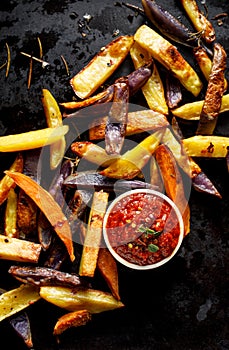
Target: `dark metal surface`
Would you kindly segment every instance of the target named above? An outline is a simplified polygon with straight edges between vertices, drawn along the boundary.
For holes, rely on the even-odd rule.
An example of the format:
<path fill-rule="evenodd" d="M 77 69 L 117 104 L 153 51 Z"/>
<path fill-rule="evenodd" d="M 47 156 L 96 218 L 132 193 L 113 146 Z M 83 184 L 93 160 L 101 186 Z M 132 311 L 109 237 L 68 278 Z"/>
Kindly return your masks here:
<path fill-rule="evenodd" d="M 217 187 L 223 196 L 222 200 L 192 191 L 190 199 L 191 215 L 191 232 L 185 239 L 177 257 L 167 265 L 155 271 L 139 272 L 129 270 L 119 267 L 120 285 L 120 292 L 125 309 L 94 315 L 92 322 L 85 326 L 67 331 L 61 336 L 59 346 L 52 335 L 53 327 L 61 312 L 57 308 L 42 301 L 32 306 L 28 310 L 31 322 L 35 350 L 111 349 L 116 350 L 128 349 L 157 350 L 229 350 L 229 337 L 228 318 L 229 312 L 228 297 L 229 291 L 228 267 L 229 255 L 228 242 L 229 186 L 225 160 L 199 160 L 200 165 Z M 4 75 L 4 70 L 0 71 L 0 135 L 9 134 L 44 127 L 45 123 L 41 102 L 41 88 L 49 88 L 59 102 L 71 100 L 73 94 L 61 55 L 68 61 L 71 77 L 80 70 L 99 49 L 114 38 L 113 34 L 118 28 L 121 34 L 132 34 L 146 20 L 140 15 L 136 17 L 134 12 L 117 2 L 106 0 L 84 0 L 80 1 L 66 0 L 0 0 L 0 63 L 5 61 L 6 57 L 5 43 L 7 42 L 11 50 L 12 60 L 8 79 Z M 219 1 L 207 0 L 206 4 L 216 31 L 217 41 L 223 44 L 229 56 L 229 18 L 225 18 L 221 27 L 213 19 L 216 14 L 229 11 L 228 0 Z M 23 343 L 14 333 L 6 321 L 0 323 L 1 349 L 26 349 Z M 44 69 L 35 61 L 31 87 L 27 90 L 27 81 L 29 60 L 21 55 L 22 51 L 39 56 L 38 36 L 42 41 L 45 60 L 51 64 Z M 178 1 L 158 1 L 186 24 L 190 24 L 182 11 Z M 229 112 L 220 115 L 215 134 L 229 136 Z M 0 287 L 9 288 L 14 283 L 6 273 L 10 263 L 0 262 Z M 0 170 L 6 169 L 12 160 L 12 155 L 0 155 Z M 129 73 L 134 68 L 128 58 L 116 75 Z M 182 126 L 186 135 L 191 135 L 193 131 L 193 124 L 183 121 Z M 87 25 L 83 17 L 87 13 L 93 17 Z M 179 49 L 192 61 L 189 49 Z M 140 6 L 140 1 L 132 0 L 131 3 Z M 192 96 L 188 94 L 184 98 L 191 101 Z M 84 38 L 80 32 L 86 33 Z"/>

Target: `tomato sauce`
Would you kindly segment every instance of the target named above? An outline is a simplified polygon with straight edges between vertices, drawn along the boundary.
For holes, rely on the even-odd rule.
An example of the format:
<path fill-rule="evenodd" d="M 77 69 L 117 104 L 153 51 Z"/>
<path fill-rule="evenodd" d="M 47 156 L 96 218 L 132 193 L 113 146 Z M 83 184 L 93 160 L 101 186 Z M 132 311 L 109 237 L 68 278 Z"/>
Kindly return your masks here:
<path fill-rule="evenodd" d="M 115 205 L 110 212 L 107 220 L 106 227 L 108 238 L 111 245 L 117 254 L 127 261 L 134 264 L 143 265 L 154 264 L 170 256 L 177 245 L 180 232 L 179 222 L 176 214 L 172 206 L 163 199 L 153 194 L 143 193 L 135 193 L 122 198 Z"/>

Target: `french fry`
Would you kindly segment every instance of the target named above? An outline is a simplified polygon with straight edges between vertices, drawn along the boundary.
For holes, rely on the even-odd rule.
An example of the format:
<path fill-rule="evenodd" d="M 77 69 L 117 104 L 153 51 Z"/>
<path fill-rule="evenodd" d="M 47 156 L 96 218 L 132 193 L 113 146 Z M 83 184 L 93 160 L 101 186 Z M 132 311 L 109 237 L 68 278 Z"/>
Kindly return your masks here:
<path fill-rule="evenodd" d="M 7 171 L 6 173 L 13 179 L 18 186 L 24 190 L 27 195 L 31 198 L 45 215 L 53 227 L 59 237 L 65 245 L 70 257 L 72 261 L 75 259 L 73 246 L 72 237 L 70 226 L 67 220 L 60 207 L 50 194 L 43 188 L 33 180 L 29 177 L 25 175 L 20 173 L 12 172 Z"/>
<path fill-rule="evenodd" d="M 188 155 L 186 153 L 182 143 L 179 141 L 177 139 L 172 132 L 170 128 L 166 128 L 164 133 L 162 137 L 162 143 L 168 147 L 172 153 L 177 163 L 184 172 L 189 176 L 190 176 L 190 167 Z"/>
<path fill-rule="evenodd" d="M 92 314 L 121 308 L 125 305 L 116 299 L 109 293 L 98 290 L 92 289 L 76 289 L 61 287 L 52 287 L 49 286 L 45 287 L 40 287 L 40 296 L 47 301 L 57 306 L 65 309 L 69 311 L 76 311 L 85 309 Z"/>
<path fill-rule="evenodd" d="M 190 209 L 187 200 L 185 196 L 185 192 L 182 178 L 178 167 L 177 166 L 176 161 L 171 152 L 167 146 L 161 144 L 156 150 L 155 153 L 156 160 L 159 166 L 164 183 L 166 193 L 172 200 L 177 206 L 180 211 L 183 218 L 184 224 L 184 230 L 185 228 L 184 234 L 187 235 L 190 230 Z"/>
<path fill-rule="evenodd" d="M 79 275 L 84 276 L 93 277 L 94 275 L 97 263 L 98 255 L 101 244 L 102 233 L 103 219 L 106 209 L 108 201 L 108 193 L 101 191 L 94 193 L 92 204 L 89 216 L 87 230 L 80 262 Z"/>
<path fill-rule="evenodd" d="M 38 262 L 41 250 L 41 245 L 36 243 L 16 238 L 7 237 L 4 235 L 0 235 L 0 259 L 10 260 L 14 261 L 23 262 L 27 262 L 36 263 Z"/>
<path fill-rule="evenodd" d="M 193 49 L 193 51 L 194 55 L 199 66 L 203 74 L 207 81 L 209 80 L 210 72 L 211 74 L 212 65 L 212 61 L 208 55 L 204 47 L 200 46 L 198 46 Z M 226 78 L 224 78 L 224 89 L 226 92 L 228 84 L 228 83 Z"/>
<path fill-rule="evenodd" d="M 119 289 L 118 272 L 117 265 L 115 260 L 107 248 L 100 248 L 98 256 L 97 265 L 98 269 L 103 277 L 107 283 L 108 287 L 109 287 L 112 294 L 117 300 L 120 300 Z"/>
<path fill-rule="evenodd" d="M 172 110 L 172 114 L 182 119 L 191 120 L 199 120 L 200 118 L 201 111 L 203 107 L 204 101 L 202 100 L 200 101 L 196 101 L 189 103 L 183 105 L 177 108 Z M 225 94 L 222 98 L 221 106 L 219 112 L 220 114 L 229 110 L 229 94 Z"/>
<path fill-rule="evenodd" d="M 152 55 L 154 59 L 158 61 L 166 68 L 172 72 L 176 78 L 180 81 L 183 86 L 195 96 L 198 96 L 201 90 L 203 85 L 200 79 L 197 74 L 187 61 L 183 57 L 179 52 L 176 47 L 157 33 L 152 29 L 146 25 L 143 25 L 139 27 L 134 36 L 135 41 L 141 46 L 147 50 Z"/>
<path fill-rule="evenodd" d="M 211 135 L 207 136 L 203 135 L 196 135 L 182 140 L 181 143 L 182 143 L 187 154 L 191 157 L 196 157 L 217 158 L 225 158 L 227 155 L 228 150 L 229 146 L 229 137 Z"/>
<path fill-rule="evenodd" d="M 142 88 L 143 95 L 144 95 L 150 109 L 163 114 L 168 115 L 168 107 L 166 103 L 163 84 L 156 66 L 154 62 L 153 71 L 151 76 L 146 83 Z M 133 62 L 136 69 L 145 64 L 151 59 L 150 53 L 136 42 L 135 42 L 130 50 L 130 54 Z"/>
<path fill-rule="evenodd" d="M 115 39 L 104 47 L 100 52 L 96 54 L 92 60 L 78 73 L 69 81 L 75 93 L 79 98 L 83 99 L 88 97 L 92 95 L 114 72 L 123 61 L 126 57 L 134 41 L 133 36 L 127 36 L 121 36 Z"/>
<path fill-rule="evenodd" d="M 11 188 L 8 195 L 5 213 L 5 235 L 9 237 L 14 237 L 14 238 L 18 237 L 17 222 L 17 195 L 15 192 L 13 188 Z"/>
<path fill-rule="evenodd" d="M 75 327 L 82 326 L 89 322 L 91 319 L 91 314 L 86 310 L 78 310 L 64 315 L 59 318 L 54 327 L 53 335 L 57 336 L 58 335 L 62 334 L 65 331 L 71 327 Z"/>
<path fill-rule="evenodd" d="M 0 205 L 6 200 L 10 189 L 15 187 L 15 182 L 7 175 L 5 175 L 0 181 Z M 12 171 L 22 172 L 23 170 L 23 166 L 24 162 L 23 157 L 21 153 L 19 153 L 16 157 L 14 161 L 9 170 Z"/>
<path fill-rule="evenodd" d="M 42 102 L 46 119 L 48 128 L 49 127 L 54 128 L 58 126 L 62 126 L 63 125 L 62 120 L 62 115 L 59 107 L 57 102 L 54 97 L 49 90 L 45 89 L 42 89 Z M 52 170 L 57 168 L 64 156 L 66 145 L 65 137 L 63 136 L 61 139 L 56 142 L 50 145 L 50 167 Z"/>
<path fill-rule="evenodd" d="M 119 158 L 113 162 L 110 166 L 100 171 L 100 175 L 101 174 L 108 177 L 119 179 L 123 178 L 124 179 L 131 179 L 138 175 L 149 160 L 152 154 L 156 148 L 159 144 L 163 134 L 164 129 L 160 129 L 147 137 L 135 147 L 125 153 Z"/>
<path fill-rule="evenodd" d="M 194 0 L 180 0 L 180 1 L 182 5 L 193 25 L 197 31 L 198 32 L 200 32 L 202 38 L 204 38 L 207 43 L 212 43 L 215 39 L 215 31 L 213 26 L 211 23 L 204 15 L 200 10 L 196 1 Z"/>
<path fill-rule="evenodd" d="M 19 286 L 19 287 L 12 290 L 6 292 L 0 295 L 0 321 L 1 321 L 9 317 L 26 308 L 40 299 L 39 291 L 36 287 L 29 285 L 25 285 L 23 284 Z"/>
<path fill-rule="evenodd" d="M 167 119 L 162 113 L 156 112 L 152 110 L 141 110 L 143 111 L 130 112 L 128 115 L 128 121 L 127 126 L 126 135 L 131 135 L 139 133 L 146 131 L 151 131 L 149 130 L 156 131 L 157 129 L 170 125 Z M 89 140 L 97 140 L 105 138 L 105 128 L 107 120 L 107 117 L 103 117 L 99 119 L 94 121 L 93 121 L 89 127 Z"/>
<path fill-rule="evenodd" d="M 226 68 L 226 58 L 227 56 L 225 51 L 221 44 L 215 42 L 214 46 L 214 50 L 213 61 L 210 75 L 203 105 L 201 112 L 196 134 L 204 135 L 208 135 L 213 134 L 214 130 L 216 126 L 219 113 L 222 101 L 224 90 L 224 72 Z"/>
<path fill-rule="evenodd" d="M 31 131 L 23 133 L 4 136 L 0 136 L 0 152 L 15 152 L 37 148 L 43 147 L 44 146 L 49 145 L 59 140 L 67 133 L 69 129 L 68 125 L 65 125 L 54 128 L 48 128 Z"/>
<path fill-rule="evenodd" d="M 101 147 L 96 144 L 86 141 L 81 141 L 77 142 L 73 142 L 71 146 L 71 150 L 78 156 L 98 165 L 104 166 L 108 166 L 109 165 L 116 159 L 120 157 L 119 155 L 112 156 L 107 154 L 105 150 Z"/>

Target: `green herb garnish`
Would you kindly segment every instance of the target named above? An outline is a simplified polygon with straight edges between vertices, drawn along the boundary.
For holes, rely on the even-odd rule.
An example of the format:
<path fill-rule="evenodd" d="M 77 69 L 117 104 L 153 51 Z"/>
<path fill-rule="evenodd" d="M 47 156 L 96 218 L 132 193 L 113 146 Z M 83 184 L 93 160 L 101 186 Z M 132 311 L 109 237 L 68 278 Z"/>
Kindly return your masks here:
<path fill-rule="evenodd" d="M 153 253 L 158 251 L 159 249 L 159 247 L 158 246 L 151 243 L 151 244 L 148 245 L 148 251 Z"/>
<path fill-rule="evenodd" d="M 152 235 L 156 238 L 157 237 L 164 231 L 160 230 L 162 231 L 156 231 L 147 227 L 144 227 L 142 224 L 140 227 L 139 225 L 138 231 L 144 233 L 146 235 Z"/>

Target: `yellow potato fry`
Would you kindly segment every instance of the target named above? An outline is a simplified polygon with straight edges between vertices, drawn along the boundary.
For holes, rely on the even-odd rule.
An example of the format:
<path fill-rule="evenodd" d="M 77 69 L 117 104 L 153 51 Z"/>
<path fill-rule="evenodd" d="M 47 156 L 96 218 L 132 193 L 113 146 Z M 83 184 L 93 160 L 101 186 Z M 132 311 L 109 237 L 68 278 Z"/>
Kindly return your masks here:
<path fill-rule="evenodd" d="M 47 286 L 40 288 L 40 296 L 47 301 L 57 306 L 65 309 L 70 311 L 74 311 L 86 309 L 89 312 L 93 314 L 116 309 L 121 308 L 125 305 L 116 299 L 109 293 L 98 290 L 92 289 L 79 289 L 75 290 L 71 288 L 59 287 L 55 286 L 53 287 Z"/>
<path fill-rule="evenodd" d="M 0 321 L 1 321 L 9 317 L 26 308 L 40 299 L 40 296 L 37 288 L 33 286 L 29 285 L 25 285 L 23 284 L 17 288 L 4 293 L 0 295 Z"/>
<path fill-rule="evenodd" d="M 82 252 L 79 270 L 79 275 L 84 276 L 93 277 L 96 269 L 99 250 L 101 245 L 103 218 L 105 214 L 108 201 L 108 193 L 101 191 L 94 193 L 92 204 L 89 216 L 87 230 Z"/>
<path fill-rule="evenodd" d="M 184 139 L 181 141 L 183 145 L 185 150 L 190 157 L 197 157 L 218 158 L 224 158 L 227 156 L 229 145 L 229 137 L 218 136 L 212 135 L 207 136 L 203 135 L 198 135 L 188 138 Z"/>
<path fill-rule="evenodd" d="M 143 26 L 139 27 L 134 36 L 135 41 L 141 46 L 150 52 L 154 59 L 158 61 L 166 68 L 172 72 L 176 78 L 180 81 L 183 86 L 195 96 L 198 96 L 201 90 L 203 85 L 200 79 L 197 74 L 187 61 L 183 57 L 179 52 L 175 46 L 165 39 L 152 29 L 146 25 L 141 25 Z"/>
<path fill-rule="evenodd" d="M 43 88 L 42 93 L 42 102 L 47 123 L 47 126 L 53 128 L 63 125 L 62 120 L 62 115 L 59 107 L 57 102 L 54 97 L 49 90 Z M 64 135 L 61 139 L 56 142 L 50 145 L 50 166 L 52 170 L 57 168 L 64 156 L 66 145 L 65 139 Z"/>
<path fill-rule="evenodd" d="M 0 235 L 0 259 L 10 260 L 14 261 L 23 262 L 37 263 L 38 262 L 41 250 L 41 245 L 36 243 L 16 238 L 7 237 L 4 235 Z"/>
<path fill-rule="evenodd" d="M 70 83 L 75 93 L 79 98 L 83 99 L 88 97 L 94 93 L 114 72 L 123 61 L 126 57 L 134 41 L 132 36 L 121 36 L 115 39 L 107 45 L 98 53 L 94 57 L 85 67 L 70 80 Z"/>
<path fill-rule="evenodd" d="M 168 115 L 168 107 L 165 98 L 164 89 L 162 81 L 155 63 L 154 63 L 153 67 L 153 71 L 151 76 L 146 83 L 142 88 L 143 95 L 144 95 L 150 109 L 163 114 Z M 150 53 L 136 42 L 135 42 L 130 50 L 130 54 L 136 70 L 145 64 L 151 59 L 152 59 Z"/>
<path fill-rule="evenodd" d="M 200 118 L 201 111 L 203 107 L 204 102 L 202 99 L 201 101 L 197 101 L 185 104 L 177 108 L 172 110 L 172 114 L 182 119 L 191 120 L 199 120 Z M 229 94 L 227 94 L 223 96 L 219 113 L 221 113 L 225 112 L 229 110 Z"/>
<path fill-rule="evenodd" d="M 47 145 L 51 144 L 59 140 L 67 133 L 69 129 L 68 125 L 63 125 L 65 126 L 61 126 L 54 128 L 47 128 L 23 133 L 4 136 L 0 136 L 0 152 L 14 152 L 33 149 L 43 147 Z"/>
<path fill-rule="evenodd" d="M 100 172 L 102 175 L 107 176 L 113 178 L 121 179 L 122 178 L 127 179 L 131 179 L 138 175 L 141 171 L 141 170 L 147 163 L 151 157 L 152 154 L 155 150 L 157 146 L 158 146 L 163 135 L 164 130 L 160 129 L 147 137 L 135 147 L 125 153 L 118 159 L 111 163 L 111 165 Z"/>
<path fill-rule="evenodd" d="M 11 188 L 8 195 L 5 213 L 5 235 L 9 237 L 15 237 L 15 239 L 18 235 L 17 224 L 17 195 L 14 190 L 15 189 Z"/>
<path fill-rule="evenodd" d="M 0 181 L 0 205 L 6 200 L 9 192 L 12 187 L 15 187 L 15 182 L 7 175 L 5 175 Z M 9 170 L 12 171 L 22 172 L 23 170 L 23 166 L 24 162 L 22 154 L 19 153 L 11 166 Z"/>

